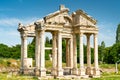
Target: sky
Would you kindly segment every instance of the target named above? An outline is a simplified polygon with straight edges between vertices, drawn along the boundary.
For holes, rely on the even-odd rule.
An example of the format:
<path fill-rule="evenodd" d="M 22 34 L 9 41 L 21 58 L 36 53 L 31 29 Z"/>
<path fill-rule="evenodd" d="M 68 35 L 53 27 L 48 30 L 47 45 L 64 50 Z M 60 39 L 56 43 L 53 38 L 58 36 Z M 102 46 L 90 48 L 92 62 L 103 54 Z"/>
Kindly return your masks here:
<path fill-rule="evenodd" d="M 68 8 L 70 9 L 70 14 L 75 11 L 79 9 L 81 9 L 83 10 L 91 16 L 97 20 L 97 25 L 99 29 L 98 41 L 100 45 L 102 41 L 104 41 L 106 46 L 111 46 L 115 43 L 116 31 L 117 27 L 120 22 L 120 5 L 119 7 L 120 0 L 0 0 L 0 43 L 6 44 L 6 45 L 10 46 L 14 46 L 17 44 L 21 44 L 21 41 L 19 32 L 17 31 L 18 25 L 18 23 L 26 24 L 25 25 L 35 21 L 39 19 L 40 19 L 48 14 L 56 11 L 59 9 L 59 5 L 63 4 L 64 5 Z M 48 36 L 50 36 L 49 33 Z"/>

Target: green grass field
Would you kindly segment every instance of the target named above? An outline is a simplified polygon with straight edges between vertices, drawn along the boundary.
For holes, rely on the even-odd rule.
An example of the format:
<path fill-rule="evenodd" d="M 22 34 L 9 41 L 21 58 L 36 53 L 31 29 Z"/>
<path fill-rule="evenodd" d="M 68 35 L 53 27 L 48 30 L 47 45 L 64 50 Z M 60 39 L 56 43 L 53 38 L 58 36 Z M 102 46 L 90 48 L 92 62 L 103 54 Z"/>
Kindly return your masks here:
<path fill-rule="evenodd" d="M 0 73 L 0 80 L 38 80 L 37 77 L 28 76 L 18 75 L 13 75 L 9 73 Z"/>
<path fill-rule="evenodd" d="M 120 80 L 120 73 L 119 75 L 117 74 L 110 74 L 106 75 L 101 75 L 101 77 L 99 78 L 93 78 L 90 80 Z"/>
<path fill-rule="evenodd" d="M 27 76 L 19 75 L 12 75 L 5 73 L 0 73 L 0 80 L 38 80 L 38 78 L 36 77 Z M 114 75 L 116 74 L 112 75 L 114 74 L 108 74 L 110 75 L 106 75 L 99 77 L 101 78 L 94 78 L 84 79 L 80 79 L 83 80 L 120 80 L 120 75 Z M 54 80 L 58 80 L 60 79 L 56 79 Z M 64 80 L 66 79 L 62 79 L 60 80 Z M 50 80 L 52 80 L 51 78 Z M 69 80 L 68 78 L 67 80 Z M 75 80 L 75 79 L 74 78 L 74 80 Z M 76 78 L 76 80 L 77 80 L 77 79 Z"/>

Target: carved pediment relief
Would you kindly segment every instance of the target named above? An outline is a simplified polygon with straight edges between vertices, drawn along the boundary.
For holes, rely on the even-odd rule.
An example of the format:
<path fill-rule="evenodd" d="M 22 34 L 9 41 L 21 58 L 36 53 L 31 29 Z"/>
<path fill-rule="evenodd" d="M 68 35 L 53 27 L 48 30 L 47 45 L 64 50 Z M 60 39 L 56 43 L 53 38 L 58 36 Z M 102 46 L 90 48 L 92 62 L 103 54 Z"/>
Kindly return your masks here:
<path fill-rule="evenodd" d="M 72 24 L 72 19 L 69 15 L 65 15 L 64 18 L 65 22 L 64 26 L 71 26 Z"/>
<path fill-rule="evenodd" d="M 73 14 L 74 24 L 75 25 L 83 25 L 91 27 L 89 26 L 95 26 L 97 21 L 94 19 L 89 15 L 83 11 L 82 10 L 78 10 Z"/>
<path fill-rule="evenodd" d="M 57 11 L 48 15 L 44 17 L 45 23 L 50 24 L 60 24 L 64 25 L 65 24 L 67 20 L 65 19 L 65 15 L 69 15 L 68 14 L 69 9 L 64 7 L 63 5 L 60 9 L 60 10 Z"/>

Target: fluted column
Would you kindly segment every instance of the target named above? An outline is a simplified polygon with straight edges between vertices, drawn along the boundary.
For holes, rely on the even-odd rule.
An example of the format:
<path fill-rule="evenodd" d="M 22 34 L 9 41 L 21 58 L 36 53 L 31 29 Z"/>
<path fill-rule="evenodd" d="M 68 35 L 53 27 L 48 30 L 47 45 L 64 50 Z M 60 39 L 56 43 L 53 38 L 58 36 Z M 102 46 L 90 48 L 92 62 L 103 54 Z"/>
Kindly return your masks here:
<path fill-rule="evenodd" d="M 57 75 L 57 42 L 56 44 L 57 38 L 57 33 L 56 32 L 52 32 L 52 75 L 55 76 Z"/>
<path fill-rule="evenodd" d="M 94 34 L 94 65 L 95 63 L 94 74 L 96 76 L 100 76 L 100 73 L 98 63 L 98 43 L 97 34 Z"/>
<path fill-rule="evenodd" d="M 21 45 L 22 49 L 22 55 L 23 59 L 27 58 L 27 36 L 23 36 L 21 37 L 22 41 L 22 47 Z M 23 67 L 26 67 L 24 65 L 26 64 L 23 64 Z"/>
<path fill-rule="evenodd" d="M 70 60 L 69 62 L 70 58 L 70 48 L 69 50 L 70 46 L 69 45 L 70 39 L 66 39 L 66 66 L 69 67 L 70 65 Z"/>
<path fill-rule="evenodd" d="M 78 74 L 77 63 L 77 51 L 76 38 L 76 34 L 74 32 L 73 37 L 73 68 L 72 73 L 73 75 L 77 75 Z"/>
<path fill-rule="evenodd" d="M 58 32 L 58 74 L 56 75 L 60 76 L 64 76 L 63 75 L 62 62 L 62 36 L 60 32 Z"/>
<path fill-rule="evenodd" d="M 27 57 L 27 36 L 25 34 L 21 34 L 21 69 L 22 71 L 21 72 L 23 73 L 25 68 L 28 66 L 25 64 L 25 60 Z"/>
<path fill-rule="evenodd" d="M 36 66 L 35 71 L 35 75 L 38 76 L 39 76 L 40 64 L 40 42 L 41 38 L 40 35 L 40 31 L 39 31 L 36 30 L 35 34 L 36 32 L 36 37 L 35 37 L 36 39 L 35 43 L 36 41 L 35 46 L 35 68 Z"/>
<path fill-rule="evenodd" d="M 80 52 L 79 50 L 80 54 L 79 56 L 81 57 L 79 57 L 80 59 L 80 73 L 81 77 L 83 75 L 85 75 L 84 62 L 84 58 L 83 45 L 83 33 L 80 33 L 79 36 L 79 46 L 80 50 L 79 48 Z"/>
<path fill-rule="evenodd" d="M 40 32 L 40 76 L 46 76 L 45 62 L 45 34 L 44 36 L 45 32 L 46 31 L 42 30 Z"/>
<path fill-rule="evenodd" d="M 21 71 L 23 74 L 23 69 L 22 71 L 24 62 L 23 59 L 24 59 L 23 54 L 23 39 L 21 35 Z"/>
<path fill-rule="evenodd" d="M 86 73 L 87 75 L 91 75 L 91 53 L 90 42 L 90 38 L 91 34 L 86 34 L 87 38 L 87 66 Z"/>
<path fill-rule="evenodd" d="M 40 67 L 40 39 L 41 41 L 40 36 L 40 32 L 38 31 L 36 31 L 36 39 L 35 43 L 36 41 L 35 46 L 35 58 L 36 68 L 39 69 Z"/>
<path fill-rule="evenodd" d="M 23 52 L 24 58 L 27 58 L 27 37 L 25 37 L 27 36 L 23 37 Z"/>
<path fill-rule="evenodd" d="M 69 58 L 71 70 L 73 67 L 73 36 L 70 40 L 70 58 Z"/>

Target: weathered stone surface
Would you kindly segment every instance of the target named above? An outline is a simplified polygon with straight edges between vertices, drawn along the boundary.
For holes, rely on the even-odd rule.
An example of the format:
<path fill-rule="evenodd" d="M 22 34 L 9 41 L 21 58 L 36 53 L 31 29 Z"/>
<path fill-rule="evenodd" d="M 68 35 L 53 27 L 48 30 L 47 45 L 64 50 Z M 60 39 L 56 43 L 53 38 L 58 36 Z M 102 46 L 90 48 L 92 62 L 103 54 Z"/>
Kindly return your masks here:
<path fill-rule="evenodd" d="M 51 32 L 52 34 L 52 39 L 53 45 L 51 49 L 52 49 L 52 68 L 51 75 L 55 77 L 64 77 L 64 73 L 66 71 L 65 75 L 66 74 L 77 76 L 82 77 L 88 75 L 100 76 L 100 74 L 98 64 L 98 46 L 97 39 L 98 29 L 96 25 L 97 21 L 90 16 L 82 10 L 78 10 L 74 12 L 71 15 L 68 13 L 69 11 L 70 10 L 63 5 L 61 5 L 58 11 L 57 11 L 53 13 L 49 14 L 42 19 L 38 20 L 33 23 L 26 25 L 19 24 L 18 31 L 20 32 L 21 36 L 21 69 L 24 73 L 25 67 L 24 65 L 28 66 L 27 67 L 27 69 L 31 68 L 29 67 L 28 67 L 31 63 L 30 64 L 25 64 L 27 63 L 23 61 L 26 59 L 27 59 L 27 37 L 36 37 L 35 52 L 35 59 L 36 63 L 35 68 L 35 74 L 41 76 L 39 77 L 44 77 L 46 76 L 45 59 L 45 42 L 44 37 L 45 32 Z M 66 40 L 66 60 L 67 67 L 70 67 L 70 74 L 68 69 L 65 69 L 65 71 L 64 70 L 62 66 L 62 38 L 65 38 Z M 94 43 L 94 61 L 95 67 L 91 75 L 91 65 L 90 40 L 90 36 L 93 35 Z M 85 69 L 84 63 L 84 59 L 83 40 L 83 35 L 85 35 L 87 39 L 87 67 L 90 67 L 86 69 Z M 80 50 L 79 51 L 80 55 L 79 56 L 80 63 L 80 67 L 78 70 L 77 63 L 77 48 L 76 35 L 78 35 L 79 33 L 79 46 Z M 88 73 L 86 74 L 85 72 L 86 72 Z M 88 70 L 86 71 L 84 70 Z"/>

